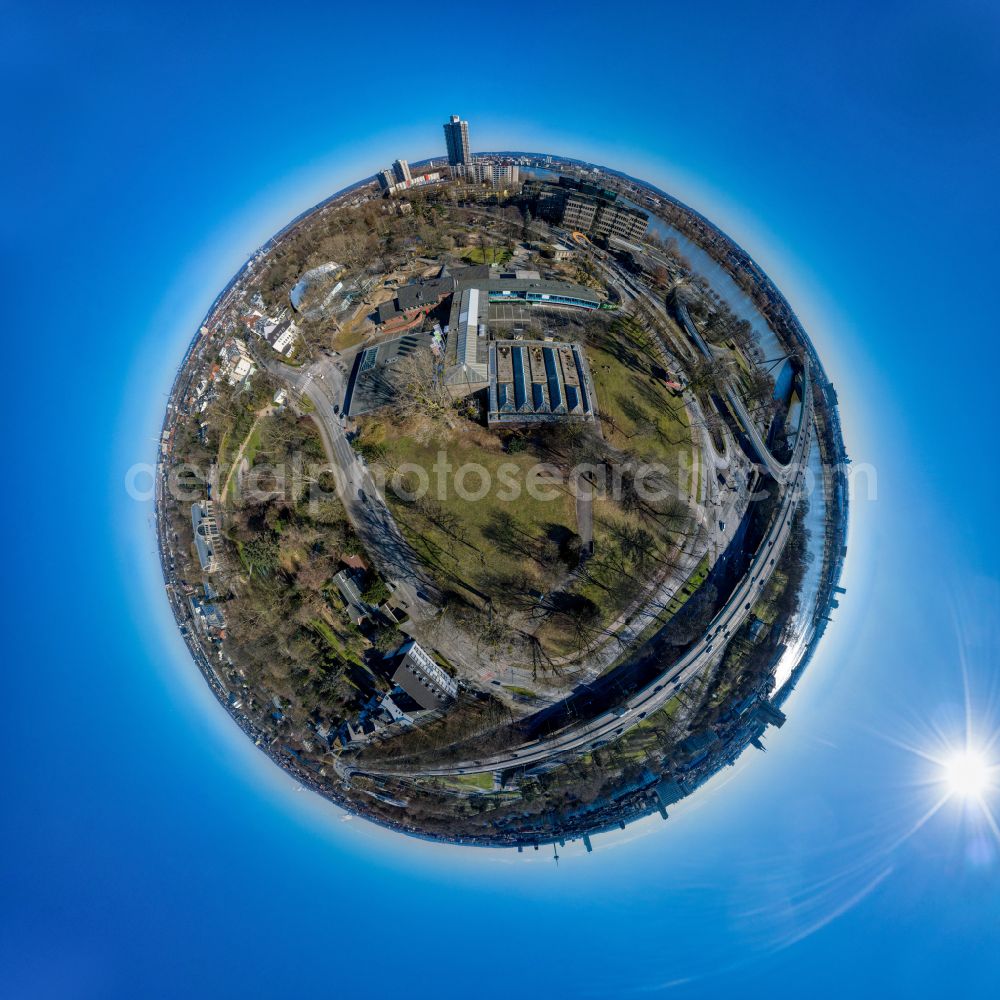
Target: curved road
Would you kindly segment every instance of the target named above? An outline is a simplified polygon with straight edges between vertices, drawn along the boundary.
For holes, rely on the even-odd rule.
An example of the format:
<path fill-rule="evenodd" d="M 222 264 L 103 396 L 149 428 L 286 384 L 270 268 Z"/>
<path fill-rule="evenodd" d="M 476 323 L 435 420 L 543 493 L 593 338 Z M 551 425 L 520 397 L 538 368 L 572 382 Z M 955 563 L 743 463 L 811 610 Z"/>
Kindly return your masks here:
<path fill-rule="evenodd" d="M 325 357 L 301 370 L 269 359 L 264 363 L 270 373 L 311 402 L 327 456 L 335 477 L 338 492 L 356 532 L 384 577 L 396 585 L 395 596 L 397 603 L 403 604 L 414 619 L 435 613 L 433 598 L 437 589 L 422 569 L 419 559 L 403 535 L 367 469 L 348 441 L 340 417 L 334 411 L 335 399 L 339 405 L 344 396 L 341 372 L 333 362 Z"/>
<path fill-rule="evenodd" d="M 726 390 L 727 399 L 741 423 L 759 459 L 766 469 L 769 475 L 779 483 L 785 483 L 794 472 L 796 463 L 794 459 L 786 465 L 778 462 L 771 453 L 750 415 L 745 404 L 730 384 Z M 676 301 L 679 316 L 687 334 L 706 358 L 713 361 L 715 355 L 691 319 L 686 305 L 678 295 Z M 802 427 L 808 426 L 803 422 Z"/>

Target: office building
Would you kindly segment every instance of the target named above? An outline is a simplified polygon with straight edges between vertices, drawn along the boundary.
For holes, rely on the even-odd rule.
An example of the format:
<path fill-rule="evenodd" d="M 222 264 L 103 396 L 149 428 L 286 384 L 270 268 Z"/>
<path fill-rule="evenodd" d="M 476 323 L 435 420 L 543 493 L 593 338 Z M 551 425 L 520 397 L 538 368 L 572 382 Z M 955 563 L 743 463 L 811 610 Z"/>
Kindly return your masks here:
<path fill-rule="evenodd" d="M 600 236 L 632 241 L 643 239 L 648 225 L 648 217 L 644 212 L 618 203 L 599 202 L 592 226 L 593 232 Z"/>
<path fill-rule="evenodd" d="M 589 310 L 601 308 L 601 299 L 593 291 L 574 284 L 540 279 L 537 272 L 517 271 L 512 273 L 481 265 L 454 270 L 455 290 L 450 311 L 449 330 L 444 359 L 444 383 L 453 395 L 464 395 L 484 389 L 489 385 L 490 323 L 505 324 L 525 319 L 525 309 L 546 308 L 573 308 Z"/>
<path fill-rule="evenodd" d="M 622 202 L 614 192 L 591 184 L 580 182 L 564 176 L 559 178 L 559 184 L 529 182 L 524 191 L 534 202 L 536 215 L 569 229 L 604 237 L 633 241 L 643 239 L 648 225 L 648 214 Z"/>
<path fill-rule="evenodd" d="M 459 116 L 453 114 L 448 122 L 443 125 L 444 129 L 449 165 L 454 166 L 462 164 L 469 164 L 472 160 L 469 141 L 469 127 L 467 121 L 460 120 Z"/>
<path fill-rule="evenodd" d="M 573 194 L 568 196 L 564 202 L 561 219 L 561 223 L 565 228 L 582 232 L 589 232 L 594 223 L 597 212 L 597 202 L 593 199 L 586 196 Z"/>
<path fill-rule="evenodd" d="M 377 173 L 376 178 L 379 184 L 381 190 L 387 192 L 392 190 L 396 183 L 393 171 L 389 168 L 385 168 Z"/>

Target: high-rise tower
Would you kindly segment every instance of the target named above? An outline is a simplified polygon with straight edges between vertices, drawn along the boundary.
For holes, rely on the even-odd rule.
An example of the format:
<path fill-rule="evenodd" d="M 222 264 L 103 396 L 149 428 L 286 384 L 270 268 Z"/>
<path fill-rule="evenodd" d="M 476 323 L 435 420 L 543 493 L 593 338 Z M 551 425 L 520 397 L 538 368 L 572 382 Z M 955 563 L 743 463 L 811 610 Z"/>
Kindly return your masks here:
<path fill-rule="evenodd" d="M 470 153 L 468 122 L 462 120 L 456 115 L 452 115 L 447 123 L 443 126 L 447 145 L 448 161 L 451 166 L 470 163 L 472 158 Z"/>
<path fill-rule="evenodd" d="M 409 185 L 411 182 L 411 174 L 408 161 L 401 159 L 397 159 L 392 166 L 393 175 L 396 183 Z"/>

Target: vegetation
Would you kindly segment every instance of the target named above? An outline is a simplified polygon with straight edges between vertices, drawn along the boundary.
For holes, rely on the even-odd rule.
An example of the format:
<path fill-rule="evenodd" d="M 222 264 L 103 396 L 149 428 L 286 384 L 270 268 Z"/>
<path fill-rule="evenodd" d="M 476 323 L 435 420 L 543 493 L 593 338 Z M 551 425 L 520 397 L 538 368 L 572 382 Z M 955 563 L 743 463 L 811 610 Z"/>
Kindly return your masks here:
<path fill-rule="evenodd" d="M 702 429 L 691 426 L 690 395 L 669 390 L 659 341 L 680 350 L 669 320 L 648 306 L 629 314 L 617 312 L 532 314 L 524 333 L 582 342 L 589 361 L 601 417 L 599 424 L 565 421 L 499 432 L 484 427 L 481 399 L 452 400 L 429 352 L 415 352 L 395 366 L 396 403 L 349 426 L 352 445 L 374 474 L 403 535 L 432 577 L 434 617 L 418 614 L 398 627 L 390 583 L 374 570 L 354 570 L 368 614 L 354 624 L 333 578 L 363 548 L 322 466 L 326 458 L 307 402 L 293 393 L 287 409 L 272 406 L 276 381 L 260 370 L 247 386 L 214 385 L 207 410 L 195 409 L 175 427 L 174 457 L 200 464 L 198 496 L 212 495 L 220 512 L 222 568 L 210 578 L 227 628 L 215 638 L 209 665 L 242 700 L 262 743 L 300 778 L 372 815 L 423 832 L 495 837 L 553 828 L 554 816 L 570 830 L 647 807 L 651 785 L 683 758 L 684 739 L 720 726 L 735 699 L 766 688 L 776 653 L 794 618 L 805 562 L 801 519 L 750 619 L 707 670 L 648 717 L 631 718 L 623 731 L 585 756 L 541 774 L 505 773 L 499 788 L 491 771 L 440 779 L 417 776 L 426 765 L 485 757 L 563 724 L 639 688 L 641 670 L 658 673 L 701 635 L 726 595 L 703 547 L 699 493 L 708 492 L 713 466 L 698 458 Z M 401 282 L 434 272 L 442 260 L 506 264 L 512 259 L 607 292 L 605 273 L 583 249 L 562 263 L 541 256 L 530 203 L 471 185 L 445 185 L 396 198 L 324 207 L 287 233 L 250 279 L 270 316 L 286 308 L 288 292 L 304 271 L 332 260 L 345 264 L 355 297 L 350 309 L 331 315 L 296 316 L 306 345 L 298 364 L 372 338 L 370 313 Z M 713 402 L 733 382 L 766 424 L 774 413 L 772 381 L 758 369 L 750 331 L 704 283 L 688 275 L 692 314 L 716 349 L 716 359 L 692 361 L 683 372 L 720 450 L 729 431 Z M 412 633 L 460 685 L 455 703 L 425 713 L 398 690 L 393 698 L 418 724 L 371 718 L 391 685 L 386 659 Z M 185 598 L 201 586 L 187 506 L 168 502 Z M 674 247 L 665 246 L 666 262 L 644 278 L 666 292 L 689 269 Z M 349 787 L 336 778 L 344 761 L 360 766 L 390 763 L 404 773 L 381 776 L 353 773 Z M 628 649 L 613 645 L 641 608 L 656 614 Z M 585 466 L 594 497 L 576 497 L 567 474 Z M 549 500 L 525 488 L 540 463 L 555 471 L 556 483 L 535 481 Z M 662 606 L 650 608 L 651 594 L 686 574 L 686 581 Z M 453 471 L 440 488 L 435 470 L 443 452 Z M 311 307 L 324 298 L 329 281 L 314 288 Z M 344 748 L 362 727 L 370 738 Z M 453 470 L 468 470 L 459 491 Z"/>
<path fill-rule="evenodd" d="M 483 245 L 467 248 L 461 251 L 461 255 L 469 264 L 489 264 L 504 265 L 512 258 L 512 252 L 506 247 L 500 247 L 493 245 Z"/>

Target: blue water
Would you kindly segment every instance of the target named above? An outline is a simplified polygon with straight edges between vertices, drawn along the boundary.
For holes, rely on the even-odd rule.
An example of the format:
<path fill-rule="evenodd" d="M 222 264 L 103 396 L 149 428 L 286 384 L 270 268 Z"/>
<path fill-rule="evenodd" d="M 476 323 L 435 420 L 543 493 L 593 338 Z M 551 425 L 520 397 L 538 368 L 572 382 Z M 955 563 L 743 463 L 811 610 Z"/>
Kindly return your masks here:
<path fill-rule="evenodd" d="M 499 31 L 496 10 L 335 9 L 328 6 L 210 8 L 40 4 L 5 8 L 0 65 L 5 89 L 3 245 L 8 359 L 3 430 L 7 537 L 1 958 L 4 996 L 92 998 L 344 995 L 625 997 L 652 992 L 688 996 L 990 995 L 1000 970 L 995 944 L 1000 848 L 985 824 L 952 802 L 908 837 L 936 797 L 934 766 L 889 739 L 922 747 L 963 730 L 963 668 L 980 731 L 998 727 L 998 473 L 978 433 L 994 424 L 992 380 L 999 361 L 989 289 L 996 278 L 999 40 L 996 7 L 969 3 L 766 8 L 730 3 L 671 11 L 633 6 L 622 29 L 657 38 L 665 55 L 590 64 L 609 34 L 609 11 L 533 9 L 529 31 Z M 441 122 L 455 110 L 471 121 L 475 148 L 547 149 L 613 165 L 671 191 L 727 229 L 772 273 L 810 331 L 838 389 L 853 461 L 877 471 L 878 499 L 855 503 L 842 605 L 766 754 L 753 753 L 690 800 L 619 835 L 545 856 L 464 851 L 399 838 L 343 817 L 284 778 L 229 722 L 193 669 L 166 610 L 146 504 L 129 498 L 124 481 L 132 464 L 151 461 L 172 372 L 209 303 L 250 252 L 297 212 L 402 154 L 413 161 L 442 151 Z M 473 39 L 474 66 L 442 72 L 449 39 Z"/>

